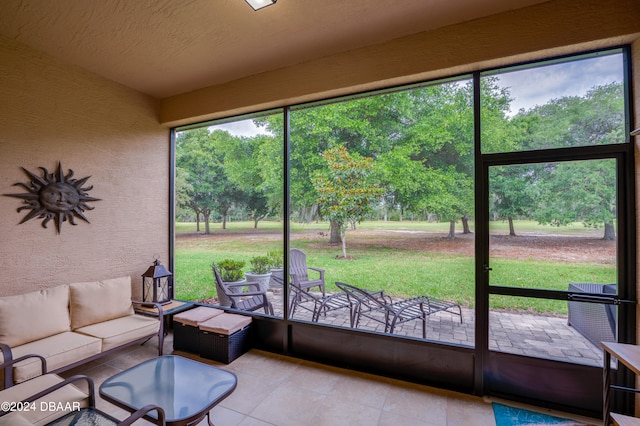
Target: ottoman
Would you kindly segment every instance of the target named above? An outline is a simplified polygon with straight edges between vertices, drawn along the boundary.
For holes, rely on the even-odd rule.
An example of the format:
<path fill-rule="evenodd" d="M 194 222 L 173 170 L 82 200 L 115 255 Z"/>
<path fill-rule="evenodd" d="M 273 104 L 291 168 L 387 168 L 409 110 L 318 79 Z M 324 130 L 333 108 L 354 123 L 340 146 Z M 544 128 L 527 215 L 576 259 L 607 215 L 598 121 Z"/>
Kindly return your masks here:
<path fill-rule="evenodd" d="M 252 346 L 251 337 L 251 317 L 235 314 L 225 313 L 199 323 L 199 333 L 200 355 L 204 358 L 228 364 L 249 350 Z"/>
<path fill-rule="evenodd" d="M 199 340 L 198 324 L 209 319 L 219 315 L 224 314 L 224 311 L 219 309 L 201 306 L 188 310 L 173 316 L 173 322 L 174 338 L 173 345 L 174 349 L 183 351 L 195 354 L 199 354 Z"/>

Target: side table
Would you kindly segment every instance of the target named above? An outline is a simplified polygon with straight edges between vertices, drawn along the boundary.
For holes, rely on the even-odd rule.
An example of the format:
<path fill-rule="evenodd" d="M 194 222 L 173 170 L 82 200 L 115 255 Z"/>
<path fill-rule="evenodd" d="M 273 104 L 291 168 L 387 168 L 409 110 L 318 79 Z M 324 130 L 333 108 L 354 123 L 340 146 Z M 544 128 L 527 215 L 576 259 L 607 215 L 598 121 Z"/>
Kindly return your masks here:
<path fill-rule="evenodd" d="M 609 342 L 601 342 L 601 345 L 604 350 L 603 383 L 603 409 L 604 425 L 608 426 L 611 420 L 610 405 L 610 390 L 612 386 L 610 377 L 611 363 L 612 355 L 621 363 L 631 370 L 635 374 L 640 374 L 640 346 L 635 345 Z M 629 419 L 629 416 L 617 416 L 620 418 L 624 417 Z M 616 420 L 617 424 L 630 424 L 628 423 L 620 423 Z"/>
<path fill-rule="evenodd" d="M 165 335 L 171 326 L 173 315 L 187 310 L 191 308 L 194 304 L 193 302 L 176 300 L 171 300 L 170 303 L 163 305 L 162 308 L 164 320 Z M 152 307 L 143 307 L 135 306 L 135 312 L 140 314 L 152 316 L 158 316 L 158 312 L 156 308 Z"/>

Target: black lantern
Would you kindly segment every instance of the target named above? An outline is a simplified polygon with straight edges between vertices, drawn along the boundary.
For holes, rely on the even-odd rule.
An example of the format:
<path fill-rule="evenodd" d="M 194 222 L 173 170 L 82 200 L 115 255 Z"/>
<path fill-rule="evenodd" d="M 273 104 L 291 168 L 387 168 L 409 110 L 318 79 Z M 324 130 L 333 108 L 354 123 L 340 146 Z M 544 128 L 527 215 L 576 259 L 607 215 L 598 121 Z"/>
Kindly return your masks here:
<path fill-rule="evenodd" d="M 170 303 L 173 296 L 173 286 L 172 273 L 163 266 L 157 258 L 153 264 L 142 276 L 143 282 L 143 302 L 156 302 L 162 304 Z"/>

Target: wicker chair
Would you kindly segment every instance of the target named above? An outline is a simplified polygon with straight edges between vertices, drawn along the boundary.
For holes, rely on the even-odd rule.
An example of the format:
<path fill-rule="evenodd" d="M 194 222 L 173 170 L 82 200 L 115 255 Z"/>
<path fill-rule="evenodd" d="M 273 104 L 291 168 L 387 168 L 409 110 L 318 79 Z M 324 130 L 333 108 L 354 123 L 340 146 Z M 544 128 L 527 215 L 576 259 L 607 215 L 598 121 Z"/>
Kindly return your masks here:
<path fill-rule="evenodd" d="M 300 289 L 308 291 L 311 287 L 319 287 L 324 297 L 326 295 L 325 286 L 324 269 L 312 267 L 307 267 L 306 254 L 301 250 L 293 248 L 294 249 L 290 249 L 290 268 L 289 272 L 293 281 Z M 310 279 L 309 274 L 309 270 L 316 271 L 319 275 L 319 279 Z"/>
<path fill-rule="evenodd" d="M 247 311 L 255 311 L 263 308 L 266 314 L 274 315 L 274 311 L 271 303 L 268 299 L 266 291 L 260 291 L 260 285 L 256 282 L 245 282 L 232 284 L 223 282 L 217 267 L 213 263 L 212 267 L 215 279 L 218 286 L 231 301 L 231 308 Z M 245 287 L 247 291 L 242 292 Z"/>
<path fill-rule="evenodd" d="M 610 304 L 594 303 L 575 301 L 568 301 L 568 325 L 572 326 L 581 334 L 598 347 L 602 341 L 613 342 L 617 341 L 616 335 L 617 325 L 617 312 L 615 306 Z M 567 290 L 572 293 L 589 293 L 599 295 L 615 295 L 617 292 L 615 284 L 579 283 L 570 283 Z"/>

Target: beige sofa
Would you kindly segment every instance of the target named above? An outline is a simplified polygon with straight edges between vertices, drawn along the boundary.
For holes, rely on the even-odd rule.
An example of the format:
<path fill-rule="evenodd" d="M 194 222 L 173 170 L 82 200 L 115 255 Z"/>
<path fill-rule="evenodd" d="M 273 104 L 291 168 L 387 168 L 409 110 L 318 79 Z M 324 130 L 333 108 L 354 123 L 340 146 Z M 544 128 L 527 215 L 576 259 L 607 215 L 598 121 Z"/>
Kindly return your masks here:
<path fill-rule="evenodd" d="M 131 297 L 131 280 L 129 276 L 96 282 L 77 283 L 58 286 L 25 294 L 0 298 L 0 363 L 29 354 L 37 354 L 45 357 L 49 373 L 60 372 L 97 358 L 117 349 L 145 341 L 154 336 L 158 336 L 158 352 L 161 356 L 164 337 L 162 307 L 156 303 L 159 315 L 155 317 L 136 314 Z M 13 368 L 4 372 L 5 387 L 42 375 L 40 362 L 33 358 L 16 364 Z"/>

